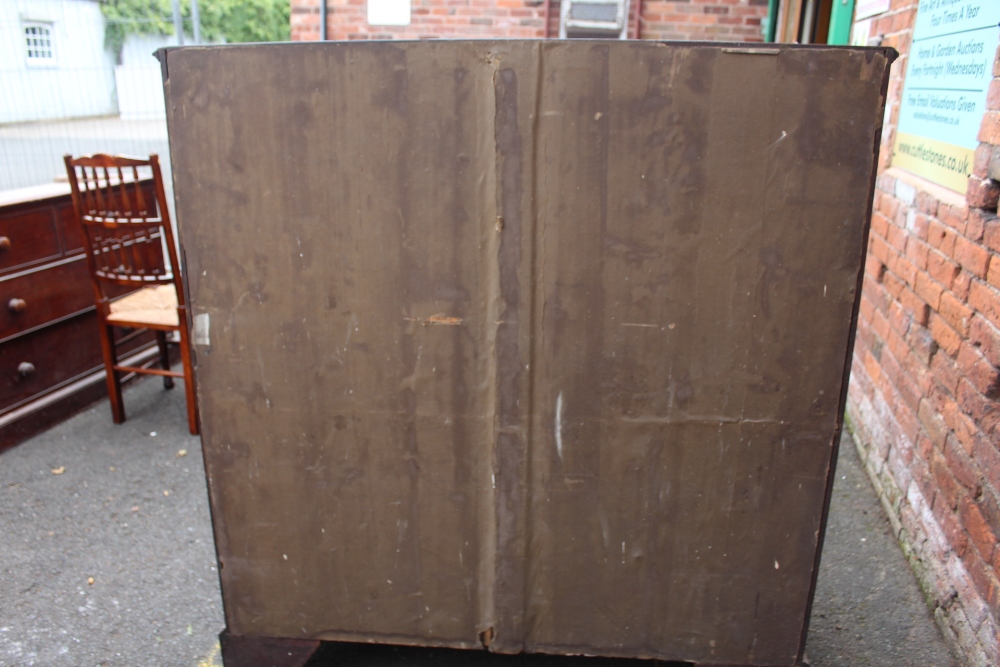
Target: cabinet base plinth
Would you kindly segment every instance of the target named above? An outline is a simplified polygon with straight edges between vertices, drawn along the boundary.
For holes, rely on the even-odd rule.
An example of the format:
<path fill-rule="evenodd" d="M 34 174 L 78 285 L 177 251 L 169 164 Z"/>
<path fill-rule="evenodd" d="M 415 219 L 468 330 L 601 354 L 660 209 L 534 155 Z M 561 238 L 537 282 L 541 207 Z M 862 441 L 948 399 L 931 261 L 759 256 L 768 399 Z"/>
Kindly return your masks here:
<path fill-rule="evenodd" d="M 239 636 L 231 634 L 225 629 L 219 636 L 224 667 L 303 667 L 318 649 L 322 642 L 318 640 L 298 639 L 252 636 Z"/>

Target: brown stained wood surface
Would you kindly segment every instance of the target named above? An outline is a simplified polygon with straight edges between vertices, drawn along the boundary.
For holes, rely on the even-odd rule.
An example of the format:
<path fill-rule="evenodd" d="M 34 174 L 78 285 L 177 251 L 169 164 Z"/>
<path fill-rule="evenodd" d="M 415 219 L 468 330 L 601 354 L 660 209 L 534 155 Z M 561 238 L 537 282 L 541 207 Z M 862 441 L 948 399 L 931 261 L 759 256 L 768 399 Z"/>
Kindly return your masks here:
<path fill-rule="evenodd" d="M 588 42 L 497 42 L 482 41 L 189 48 L 162 52 L 178 214 L 193 310 L 203 437 L 228 629 L 234 635 L 346 640 L 673 659 L 705 664 L 792 665 L 801 657 L 838 435 L 864 255 L 873 175 L 891 50 Z"/>
<path fill-rule="evenodd" d="M 0 233 L 8 240 L 4 249 L 0 251 L 0 271 L 8 272 L 33 262 L 59 257 L 59 240 L 54 227 L 52 207 L 29 208 L 21 206 L 17 215 L 5 215 L 0 224 Z"/>
<path fill-rule="evenodd" d="M 0 313 L 0 339 L 7 339 L 27 329 L 37 327 L 61 316 L 81 311 L 93 305 L 93 294 L 80 286 L 87 287 L 88 275 L 84 256 L 67 257 L 63 262 L 44 264 L 3 279 L 3 307 Z M 20 299 L 26 302 L 21 312 L 10 308 L 10 299 Z"/>

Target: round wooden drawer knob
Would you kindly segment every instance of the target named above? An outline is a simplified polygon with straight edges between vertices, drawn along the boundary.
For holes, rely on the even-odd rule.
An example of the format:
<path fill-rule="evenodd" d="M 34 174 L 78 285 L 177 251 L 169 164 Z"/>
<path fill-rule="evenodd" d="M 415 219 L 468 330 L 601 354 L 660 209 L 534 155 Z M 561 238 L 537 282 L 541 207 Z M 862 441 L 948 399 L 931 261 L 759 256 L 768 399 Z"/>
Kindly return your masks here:
<path fill-rule="evenodd" d="M 18 298 L 12 298 L 8 303 L 8 309 L 13 313 L 23 313 L 27 308 L 27 303 L 25 300 Z"/>
<path fill-rule="evenodd" d="M 11 245 L 11 241 L 10 241 L 9 237 L 4 236 L 0 236 L 0 251 L 5 251 L 9 249 Z"/>
<path fill-rule="evenodd" d="M 19 364 L 18 369 L 19 374 L 23 377 L 27 377 L 31 375 L 36 371 L 35 367 L 32 363 L 28 362 L 23 362 Z"/>

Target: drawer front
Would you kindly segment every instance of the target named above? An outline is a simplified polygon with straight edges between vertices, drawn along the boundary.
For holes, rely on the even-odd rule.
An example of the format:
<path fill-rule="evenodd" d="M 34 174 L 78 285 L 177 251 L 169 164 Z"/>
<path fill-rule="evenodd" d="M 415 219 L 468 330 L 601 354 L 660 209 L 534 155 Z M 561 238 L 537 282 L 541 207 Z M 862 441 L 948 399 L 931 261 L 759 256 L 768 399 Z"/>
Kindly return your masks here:
<path fill-rule="evenodd" d="M 103 368 L 96 313 L 88 312 L 7 342 L 0 344 L 0 411 L 25 402 L 61 383 Z M 128 335 L 127 341 L 118 350 L 119 359 L 134 350 L 155 340 L 154 335 L 148 331 L 137 334 L 116 328 L 116 340 Z"/>
<path fill-rule="evenodd" d="M 71 254 L 75 252 L 82 252 L 83 248 L 83 237 L 82 232 L 79 227 L 71 201 L 66 201 L 56 206 L 55 209 L 56 220 L 58 225 L 63 254 Z"/>
<path fill-rule="evenodd" d="M 31 334 L 0 344 L 0 409 L 6 408 L 42 393 L 53 386 L 74 377 L 102 364 L 96 319 L 96 315 L 92 312 L 56 324 Z"/>
<path fill-rule="evenodd" d="M 94 305 L 93 291 L 85 256 L 81 255 L 67 261 L 0 279 L 0 340 Z"/>
<path fill-rule="evenodd" d="M 56 230 L 56 206 L 45 207 L 27 210 L 0 216 L 0 246 L 0 272 L 8 272 L 34 262 L 56 257 L 60 254 L 59 242 Z"/>

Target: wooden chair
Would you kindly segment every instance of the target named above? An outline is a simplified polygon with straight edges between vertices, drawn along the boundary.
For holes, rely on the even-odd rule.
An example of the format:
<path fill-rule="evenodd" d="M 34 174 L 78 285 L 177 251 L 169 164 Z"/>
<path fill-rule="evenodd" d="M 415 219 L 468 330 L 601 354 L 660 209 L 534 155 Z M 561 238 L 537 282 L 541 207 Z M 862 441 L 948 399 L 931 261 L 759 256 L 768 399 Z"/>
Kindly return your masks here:
<path fill-rule="evenodd" d="M 190 334 L 182 279 L 157 154 L 145 159 L 96 154 L 75 159 L 67 155 L 65 161 L 76 217 L 82 233 L 94 290 L 113 421 L 118 424 L 126 421 L 121 391 L 122 376 L 129 373 L 163 375 L 165 388 L 172 388 L 174 377 L 184 378 L 189 426 L 191 434 L 198 434 L 198 419 L 190 349 Z M 158 344 L 160 368 L 123 366 L 118 363 L 112 327 L 154 329 Z M 183 373 L 170 371 L 167 344 L 167 332 L 178 331 Z M 144 194 L 140 179 L 146 177 L 146 169 L 151 169 L 155 196 Z M 169 263 L 164 261 L 164 245 Z M 123 287 L 132 289 L 122 295 Z"/>

